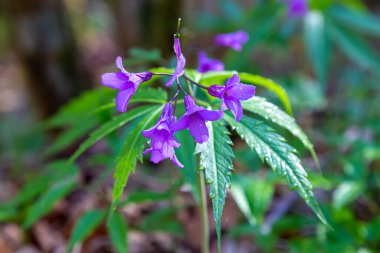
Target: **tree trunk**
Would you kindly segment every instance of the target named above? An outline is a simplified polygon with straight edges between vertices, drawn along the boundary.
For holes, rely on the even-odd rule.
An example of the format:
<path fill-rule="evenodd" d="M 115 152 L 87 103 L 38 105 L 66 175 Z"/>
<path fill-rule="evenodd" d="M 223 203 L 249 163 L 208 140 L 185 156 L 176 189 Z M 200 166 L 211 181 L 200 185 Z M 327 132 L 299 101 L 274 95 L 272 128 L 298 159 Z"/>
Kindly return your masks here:
<path fill-rule="evenodd" d="M 72 31 L 69 24 L 65 7 L 62 0 L 5 0 L 3 3 L 6 17 L 9 21 L 10 27 L 10 39 L 11 45 L 15 51 L 26 74 L 29 91 L 32 96 L 32 100 L 35 104 L 41 116 L 47 116 L 57 111 L 58 108 L 89 86 L 89 80 L 88 75 L 78 61 L 79 57 Z"/>

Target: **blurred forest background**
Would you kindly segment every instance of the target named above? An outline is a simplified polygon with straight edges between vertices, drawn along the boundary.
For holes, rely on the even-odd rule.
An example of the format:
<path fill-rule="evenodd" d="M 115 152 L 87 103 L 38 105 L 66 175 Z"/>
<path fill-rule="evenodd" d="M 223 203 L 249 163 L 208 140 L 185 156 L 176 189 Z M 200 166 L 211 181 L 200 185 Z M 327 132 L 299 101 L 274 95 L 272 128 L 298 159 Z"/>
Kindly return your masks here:
<path fill-rule="evenodd" d="M 227 69 L 258 74 L 272 79 L 283 86 L 290 98 L 295 116 L 314 144 L 321 163 L 321 173 L 316 169 L 311 158 L 298 142 L 292 143 L 302 154 L 318 199 L 334 230 L 330 230 L 320 223 L 296 193 L 291 192 L 241 143 L 235 144 L 236 153 L 234 183 L 227 198 L 222 221 L 223 252 L 380 252 L 380 84 L 380 2 L 353 0 L 309 0 L 309 12 L 303 15 L 289 15 L 287 0 L 236 1 L 222 0 L 138 0 L 1 0 L 0 8 L 0 253 L 64 252 L 68 244 L 76 252 L 122 252 L 126 247 L 132 253 L 163 252 L 199 252 L 199 216 L 196 203 L 178 171 L 165 164 L 154 166 L 147 161 L 137 167 L 126 188 L 126 198 L 112 229 L 108 228 L 102 218 L 110 203 L 114 159 L 123 139 L 123 133 L 110 135 L 105 142 L 98 143 L 77 162 L 78 166 L 67 168 L 65 160 L 77 147 L 85 134 L 115 114 L 115 109 L 105 110 L 98 118 L 82 116 L 106 101 L 110 92 L 100 93 L 100 74 L 113 69 L 116 56 L 125 56 L 128 69 L 137 71 L 148 67 L 173 66 L 172 40 L 178 17 L 182 17 L 182 44 L 188 67 L 196 68 L 198 50 L 204 50 L 214 58 L 223 59 Z M 250 39 L 241 52 L 214 48 L 212 39 L 216 34 L 241 30 L 248 32 Z M 118 229 L 127 237 L 128 246 L 115 238 L 111 231 Z M 260 94 L 281 106 L 273 94 L 258 90 Z M 216 251 L 216 236 L 211 222 L 211 248 Z M 61 107 L 79 96 L 69 107 Z"/>

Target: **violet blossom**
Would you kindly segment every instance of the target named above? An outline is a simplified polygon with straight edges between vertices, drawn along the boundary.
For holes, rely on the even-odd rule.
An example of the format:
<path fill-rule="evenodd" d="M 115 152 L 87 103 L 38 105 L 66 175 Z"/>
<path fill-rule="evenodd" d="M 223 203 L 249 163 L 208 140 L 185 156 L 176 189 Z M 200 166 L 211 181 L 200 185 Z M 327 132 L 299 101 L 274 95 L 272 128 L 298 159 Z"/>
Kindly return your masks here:
<path fill-rule="evenodd" d="M 241 51 L 242 47 L 242 45 L 246 43 L 249 39 L 249 35 L 244 31 L 240 30 L 235 32 L 222 34 L 217 35 L 214 40 L 216 45 L 219 46 L 226 46 L 231 48 L 235 50 L 236 51 Z"/>
<path fill-rule="evenodd" d="M 224 64 L 223 62 L 216 59 L 209 58 L 205 52 L 201 51 L 198 55 L 198 64 L 199 62 L 198 68 L 198 72 L 203 73 L 211 71 L 223 71 L 224 69 Z"/>
<path fill-rule="evenodd" d="M 288 2 L 288 10 L 289 16 L 296 17 L 301 17 L 305 15 L 308 11 L 308 4 L 307 0 L 287 0 Z"/>
<path fill-rule="evenodd" d="M 153 74 L 150 72 L 130 73 L 125 70 L 122 63 L 122 59 L 119 55 L 116 60 L 116 65 L 120 70 L 120 72 L 110 73 L 106 73 L 102 75 L 101 79 L 101 83 L 106 86 L 110 87 L 110 88 L 119 90 L 119 91 L 116 97 L 116 106 L 117 110 L 121 112 L 125 112 L 130 99 L 136 91 L 139 85 L 143 82 L 150 80 Z"/>
<path fill-rule="evenodd" d="M 150 152 L 151 152 L 150 162 L 151 161 L 156 164 L 167 158 L 168 158 L 178 167 L 182 168 L 183 166 L 178 160 L 175 154 L 174 148 L 180 147 L 180 143 L 178 143 L 174 136 L 174 131 L 170 128 L 175 121 L 175 117 L 173 115 L 172 105 L 169 101 L 165 106 L 159 120 L 156 125 L 149 129 L 142 132 L 143 136 L 151 139 L 151 147 L 145 150 L 143 154 L 145 155 Z"/>
<path fill-rule="evenodd" d="M 178 82 L 178 78 L 184 74 L 184 69 L 186 62 L 186 60 L 181 51 L 180 41 L 178 37 L 175 36 L 174 41 L 174 51 L 176 55 L 177 60 L 177 64 L 175 70 L 173 74 L 169 80 L 166 84 L 166 86 L 171 86 L 174 81 L 177 80 Z"/>
<path fill-rule="evenodd" d="M 208 129 L 206 125 L 206 121 L 214 121 L 220 119 L 223 115 L 223 111 L 208 110 L 195 104 L 194 100 L 190 95 L 186 95 L 184 99 L 184 103 L 186 108 L 186 113 L 172 126 L 172 131 L 177 131 L 182 130 L 188 128 L 191 134 L 194 138 L 197 143 L 202 143 L 208 141 L 209 137 Z"/>
<path fill-rule="evenodd" d="M 240 100 L 247 100 L 251 98 L 255 95 L 255 86 L 249 85 L 244 84 L 240 83 L 240 79 L 238 75 L 234 74 L 232 77 L 227 80 L 225 86 L 213 85 L 208 88 L 208 93 L 213 96 L 222 99 L 221 110 L 226 110 L 228 107 L 234 115 L 236 121 L 240 121 L 242 116 L 242 106 Z"/>

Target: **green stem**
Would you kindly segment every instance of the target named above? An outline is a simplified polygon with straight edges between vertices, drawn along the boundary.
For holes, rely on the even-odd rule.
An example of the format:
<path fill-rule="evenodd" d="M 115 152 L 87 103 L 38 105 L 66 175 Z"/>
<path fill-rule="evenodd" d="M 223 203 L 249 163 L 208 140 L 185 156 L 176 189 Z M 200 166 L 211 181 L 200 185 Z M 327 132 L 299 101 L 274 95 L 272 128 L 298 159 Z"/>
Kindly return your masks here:
<path fill-rule="evenodd" d="M 202 170 L 198 172 L 198 184 L 200 201 L 199 206 L 201 218 L 201 226 L 202 230 L 201 237 L 202 235 L 201 246 L 201 253 L 209 253 L 209 226 L 208 219 L 207 200 L 205 182 L 204 175 L 204 171 Z"/>

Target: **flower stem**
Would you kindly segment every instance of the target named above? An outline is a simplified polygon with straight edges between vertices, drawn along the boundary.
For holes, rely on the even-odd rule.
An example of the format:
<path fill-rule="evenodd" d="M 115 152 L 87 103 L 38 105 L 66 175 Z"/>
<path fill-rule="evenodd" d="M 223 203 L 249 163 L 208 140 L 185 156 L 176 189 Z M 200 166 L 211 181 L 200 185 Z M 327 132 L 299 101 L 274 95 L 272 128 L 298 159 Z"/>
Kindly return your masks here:
<path fill-rule="evenodd" d="M 201 243 L 201 253 L 209 253 L 209 230 L 208 215 L 207 202 L 206 195 L 206 191 L 204 175 L 204 171 L 202 170 L 198 172 L 198 186 L 200 201 L 199 206 L 201 218 L 201 233 L 202 238 Z"/>
<path fill-rule="evenodd" d="M 184 78 L 192 83 L 197 86 L 204 89 L 208 89 L 208 87 L 202 85 L 196 82 L 190 78 L 186 75 L 183 75 Z"/>

